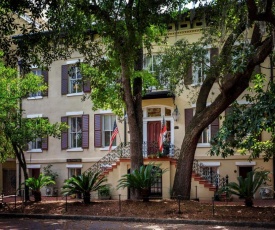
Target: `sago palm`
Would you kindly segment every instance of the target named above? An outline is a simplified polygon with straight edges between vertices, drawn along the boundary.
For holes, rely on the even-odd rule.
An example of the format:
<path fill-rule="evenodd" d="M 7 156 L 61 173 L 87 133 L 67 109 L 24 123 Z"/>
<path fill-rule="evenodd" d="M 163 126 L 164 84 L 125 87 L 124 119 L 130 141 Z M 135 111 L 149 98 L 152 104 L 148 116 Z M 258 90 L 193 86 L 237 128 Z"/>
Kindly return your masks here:
<path fill-rule="evenodd" d="M 38 178 L 31 177 L 29 178 L 25 181 L 25 185 L 29 187 L 33 192 L 36 203 L 38 201 L 41 201 L 41 193 L 40 189 L 45 186 L 52 184 L 55 184 L 55 181 L 49 176 L 45 176 L 45 175 L 41 173 L 38 177 Z"/>
<path fill-rule="evenodd" d="M 160 164 L 156 165 L 154 163 L 150 163 L 147 165 L 143 165 L 138 169 L 135 170 L 129 174 L 127 174 L 123 175 L 121 179 L 118 182 L 117 189 L 126 187 L 132 189 L 136 189 L 140 192 L 144 192 L 148 193 L 143 196 L 143 201 L 148 201 L 149 191 L 150 187 L 154 185 L 157 181 L 160 176 L 167 171 L 167 169 L 161 170 L 160 169 Z"/>
<path fill-rule="evenodd" d="M 254 195 L 259 188 L 265 181 L 269 180 L 268 176 L 270 172 L 268 171 L 258 171 L 254 170 L 252 171 L 247 173 L 247 177 L 245 179 L 241 176 L 238 177 L 238 183 L 234 182 L 230 182 L 220 190 L 220 192 L 224 192 L 226 191 L 230 194 L 236 195 L 240 197 L 245 199 L 245 202 L 244 200 L 246 206 L 253 206 L 253 199 Z"/>
<path fill-rule="evenodd" d="M 77 176 L 74 176 L 66 180 L 62 188 L 62 194 L 65 195 L 79 194 L 79 193 L 83 195 L 83 200 L 85 204 L 89 203 L 90 201 L 90 194 L 92 191 L 96 191 L 105 186 L 103 183 L 107 181 L 107 178 L 100 172 L 87 172 Z"/>

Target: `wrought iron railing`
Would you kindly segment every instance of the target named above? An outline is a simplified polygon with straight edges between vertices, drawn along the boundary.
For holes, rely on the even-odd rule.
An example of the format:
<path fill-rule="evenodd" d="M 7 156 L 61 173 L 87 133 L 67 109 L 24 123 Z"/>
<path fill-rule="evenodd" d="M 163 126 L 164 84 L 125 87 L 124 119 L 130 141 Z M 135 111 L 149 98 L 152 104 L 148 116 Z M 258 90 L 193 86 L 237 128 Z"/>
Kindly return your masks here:
<path fill-rule="evenodd" d="M 101 172 L 105 172 L 109 169 L 121 158 L 130 158 L 130 143 L 122 143 L 109 153 L 107 154 L 94 164 L 88 169 L 85 171 L 87 172 L 91 171 L 96 172 L 100 171 Z M 173 158 L 177 159 L 179 155 L 180 151 L 181 150 L 174 145 L 169 143 L 169 148 L 164 148 L 162 154 L 159 150 L 159 146 L 157 142 L 143 142 L 142 150 L 144 158 L 148 157 L 151 153 L 157 155 L 158 154 L 167 156 Z"/>
<path fill-rule="evenodd" d="M 193 162 L 193 171 L 198 175 L 209 182 L 211 184 L 216 187 L 217 190 L 222 187 L 224 187 L 227 183 L 228 185 L 228 176 L 224 177 L 223 177 L 218 173 L 214 171 L 211 170 L 206 173 L 205 173 L 204 169 L 205 167 L 202 163 L 195 159 Z"/>

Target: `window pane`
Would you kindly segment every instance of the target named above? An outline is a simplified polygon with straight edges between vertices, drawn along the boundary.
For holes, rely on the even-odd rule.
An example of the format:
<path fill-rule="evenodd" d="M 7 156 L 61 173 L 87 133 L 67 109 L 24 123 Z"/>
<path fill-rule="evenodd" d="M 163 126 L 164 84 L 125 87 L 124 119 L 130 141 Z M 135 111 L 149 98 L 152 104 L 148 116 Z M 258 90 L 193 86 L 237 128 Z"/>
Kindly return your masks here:
<path fill-rule="evenodd" d="M 171 116 L 171 110 L 167 108 L 165 108 L 165 116 Z"/>
<path fill-rule="evenodd" d="M 68 73 L 69 75 L 69 92 L 71 93 L 75 93 L 82 92 L 82 85 L 81 80 L 82 78 L 79 67 L 72 65 L 69 69 Z"/>
<path fill-rule="evenodd" d="M 148 111 L 148 117 L 154 117 L 161 116 L 161 108 L 148 108 L 147 113 Z"/>
<path fill-rule="evenodd" d="M 112 134 L 114 123 L 116 119 L 116 116 L 112 115 L 104 115 L 103 118 L 103 146 L 108 147 L 110 144 L 110 139 Z M 115 139 L 112 144 L 112 146 L 116 146 L 116 139 Z"/>
<path fill-rule="evenodd" d="M 104 123 L 103 121 L 104 125 L 103 129 L 106 131 L 110 131 L 112 129 L 111 126 L 110 116 L 108 115 L 103 116 L 104 118 Z"/>
<path fill-rule="evenodd" d="M 70 147 L 73 148 L 77 148 L 82 146 L 82 117 L 73 117 L 71 118 L 70 119 Z"/>

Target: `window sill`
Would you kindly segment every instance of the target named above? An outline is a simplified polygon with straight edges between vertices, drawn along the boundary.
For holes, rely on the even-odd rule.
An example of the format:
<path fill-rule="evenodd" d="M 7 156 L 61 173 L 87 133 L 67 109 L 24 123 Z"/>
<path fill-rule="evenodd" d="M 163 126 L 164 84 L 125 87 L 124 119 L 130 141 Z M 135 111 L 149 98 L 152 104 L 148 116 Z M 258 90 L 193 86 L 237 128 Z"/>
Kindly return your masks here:
<path fill-rule="evenodd" d="M 210 148 L 211 147 L 210 143 L 199 143 L 198 142 L 197 147 L 201 148 L 205 147 Z"/>
<path fill-rule="evenodd" d="M 34 97 L 28 97 L 27 100 L 36 100 L 43 99 L 43 97 L 41 96 L 36 96 Z"/>
<path fill-rule="evenodd" d="M 39 153 L 43 152 L 42 149 L 30 149 L 32 150 L 27 150 L 27 153 Z"/>
<path fill-rule="evenodd" d="M 202 85 L 202 81 L 201 83 L 193 83 L 189 86 L 194 87 L 198 87 Z"/>
<path fill-rule="evenodd" d="M 83 152 L 83 149 L 81 148 L 70 148 L 72 149 L 68 149 L 65 151 L 70 152 Z"/>
<path fill-rule="evenodd" d="M 108 151 L 109 149 L 109 147 L 103 147 L 105 148 L 100 148 L 100 151 Z M 118 146 L 112 146 L 111 150 L 113 150 Z"/>
<path fill-rule="evenodd" d="M 83 96 L 84 94 L 84 92 L 79 92 L 81 93 L 73 93 L 67 94 L 67 97 L 79 96 Z"/>

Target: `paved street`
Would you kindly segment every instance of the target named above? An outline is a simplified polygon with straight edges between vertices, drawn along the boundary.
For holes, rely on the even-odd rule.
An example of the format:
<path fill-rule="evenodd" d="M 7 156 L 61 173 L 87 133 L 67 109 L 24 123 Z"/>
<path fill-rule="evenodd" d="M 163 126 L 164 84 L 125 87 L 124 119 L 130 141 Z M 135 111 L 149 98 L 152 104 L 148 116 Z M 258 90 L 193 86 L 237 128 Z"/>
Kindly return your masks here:
<path fill-rule="evenodd" d="M 255 230 L 263 230 L 264 228 L 238 227 L 212 226 L 193 225 L 181 224 L 165 224 L 143 223 L 132 223 L 134 222 L 126 223 L 122 222 L 102 221 L 80 220 L 56 220 L 52 219 L 48 220 L 38 219 L 0 219 L 0 229 L 7 230 L 27 229 L 42 230 L 74 229 L 80 230 L 84 229 L 95 230 L 128 230 L 132 229 L 145 230 L 174 230 L 178 229 L 191 230 L 203 229 L 210 230 L 208 229 L 223 230 L 246 230 L 250 229 Z"/>

